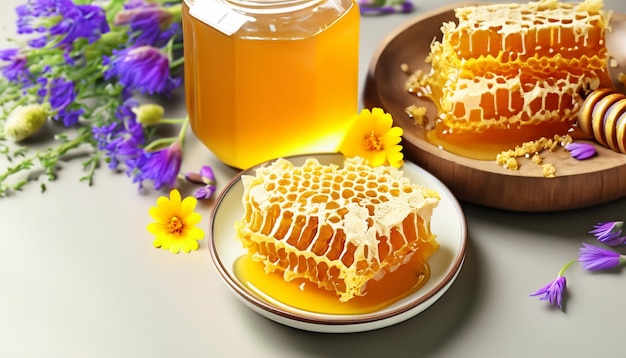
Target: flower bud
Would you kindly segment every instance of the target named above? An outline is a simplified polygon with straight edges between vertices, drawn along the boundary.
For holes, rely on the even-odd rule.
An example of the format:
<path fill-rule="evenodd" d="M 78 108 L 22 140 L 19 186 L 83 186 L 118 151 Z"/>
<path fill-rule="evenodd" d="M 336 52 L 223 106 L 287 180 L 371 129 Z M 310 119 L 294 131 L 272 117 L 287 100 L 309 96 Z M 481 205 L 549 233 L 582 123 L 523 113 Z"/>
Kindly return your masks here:
<path fill-rule="evenodd" d="M 148 4 L 148 5 L 137 7 L 135 8 L 122 10 L 116 14 L 113 21 L 115 25 L 121 26 L 126 25 L 131 25 L 135 24 L 135 27 L 140 27 L 145 26 L 146 23 L 154 23 L 158 24 L 159 28 L 163 30 L 170 26 L 174 19 L 175 12 L 169 11 L 167 9 L 157 5 Z"/>
<path fill-rule="evenodd" d="M 155 104 L 144 104 L 132 109 L 135 114 L 136 114 L 138 122 L 145 126 L 150 126 L 158 123 L 162 118 L 164 113 L 164 109 L 162 106 Z"/>
<path fill-rule="evenodd" d="M 36 104 L 32 104 L 30 105 L 20 106 L 16 108 L 10 113 L 5 122 L 4 131 L 6 138 L 14 142 L 18 142 L 27 138 L 34 134 L 44 125 L 50 114 L 47 106 Z"/>

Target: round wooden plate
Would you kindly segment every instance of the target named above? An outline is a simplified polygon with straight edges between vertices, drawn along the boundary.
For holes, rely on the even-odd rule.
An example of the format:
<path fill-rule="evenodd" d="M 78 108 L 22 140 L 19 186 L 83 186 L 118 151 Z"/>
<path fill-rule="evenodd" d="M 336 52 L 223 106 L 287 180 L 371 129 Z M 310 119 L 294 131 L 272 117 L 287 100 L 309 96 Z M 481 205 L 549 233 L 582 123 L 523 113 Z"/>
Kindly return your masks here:
<path fill-rule="evenodd" d="M 406 114 L 405 109 L 412 104 L 427 107 L 427 117 L 437 113 L 434 104 L 405 91 L 404 85 L 408 75 L 401 70 L 401 64 L 408 64 L 412 71 L 420 69 L 428 73 L 431 66 L 424 61 L 430 50 L 430 45 L 434 38 L 440 39 L 442 22 L 455 21 L 454 9 L 461 6 L 474 5 L 479 3 L 461 3 L 419 16 L 387 36 L 374 55 L 368 70 L 364 93 L 364 103 L 367 108 L 378 107 L 382 108 L 393 116 L 395 125 L 404 129 L 403 144 L 405 157 L 432 173 L 448 186 L 458 199 L 477 204 L 502 209 L 531 212 L 551 212 L 586 207 L 610 201 L 626 196 L 626 156 L 596 144 L 598 155 L 589 160 L 579 161 L 571 157 L 565 149 L 561 148 L 553 152 L 545 151 L 541 153 L 545 163 L 552 163 L 556 168 L 556 178 L 543 177 L 541 166 L 523 158 L 519 160 L 520 168 L 516 171 L 506 169 L 491 161 L 475 160 L 447 152 L 429 143 L 422 128 L 415 125 L 413 120 Z M 626 16 L 612 13 L 611 22 L 612 30 L 607 37 L 607 46 L 612 57 L 616 59 L 618 66 L 610 69 L 617 83 L 616 76 L 621 71 L 626 72 Z"/>

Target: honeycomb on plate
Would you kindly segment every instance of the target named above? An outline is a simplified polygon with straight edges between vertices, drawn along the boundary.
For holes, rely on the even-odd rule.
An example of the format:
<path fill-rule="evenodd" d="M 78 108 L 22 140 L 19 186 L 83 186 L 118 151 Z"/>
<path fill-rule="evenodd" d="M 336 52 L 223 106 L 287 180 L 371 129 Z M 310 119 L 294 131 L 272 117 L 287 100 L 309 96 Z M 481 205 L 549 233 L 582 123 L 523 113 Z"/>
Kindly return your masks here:
<path fill-rule="evenodd" d="M 431 215 L 441 199 L 435 190 L 413 183 L 398 169 L 386 166 L 370 167 L 362 157 L 346 158 L 342 166 L 321 164 L 316 158 L 308 158 L 302 166 L 297 166 L 285 159 L 279 159 L 267 166 L 257 169 L 256 175 L 242 175 L 244 215 L 235 225 L 237 235 L 254 260 L 263 262 L 266 272 L 281 272 L 286 282 L 301 277 L 325 289 L 336 292 L 341 302 L 366 294 L 366 284 L 371 279 L 382 279 L 386 273 L 417 257 L 424 262 L 440 247 L 430 228 Z"/>
<path fill-rule="evenodd" d="M 606 46 L 605 36 L 610 29 L 609 24 L 610 13 L 603 11 L 603 0 L 586 0 L 580 3 L 566 3 L 553 0 L 541 0 L 522 4 L 501 4 L 470 6 L 454 9 L 458 24 L 451 22 L 443 23 L 441 41 L 433 41 L 427 60 L 432 68 L 430 73 L 412 77 L 407 83 L 407 89 L 434 100 L 439 112 L 438 121 L 452 132 L 480 132 L 490 129 L 506 129 L 552 122 L 565 122 L 574 123 L 586 92 L 601 87 L 613 87 L 608 68 L 609 57 Z M 548 137 L 556 133 L 544 133 Z"/>

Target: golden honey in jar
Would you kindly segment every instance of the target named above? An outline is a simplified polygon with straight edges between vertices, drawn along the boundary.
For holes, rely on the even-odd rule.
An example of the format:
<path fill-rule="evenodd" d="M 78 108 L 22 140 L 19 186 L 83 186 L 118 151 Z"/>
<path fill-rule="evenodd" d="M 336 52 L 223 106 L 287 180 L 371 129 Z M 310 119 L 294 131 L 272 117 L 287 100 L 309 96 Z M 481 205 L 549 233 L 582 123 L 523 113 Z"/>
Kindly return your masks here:
<path fill-rule="evenodd" d="M 308 153 L 336 151 L 343 136 L 348 121 L 358 108 L 358 44 L 360 13 L 353 0 L 185 0 L 183 6 L 186 105 L 193 133 L 223 162 L 233 167 L 244 168 L 278 157 Z"/>

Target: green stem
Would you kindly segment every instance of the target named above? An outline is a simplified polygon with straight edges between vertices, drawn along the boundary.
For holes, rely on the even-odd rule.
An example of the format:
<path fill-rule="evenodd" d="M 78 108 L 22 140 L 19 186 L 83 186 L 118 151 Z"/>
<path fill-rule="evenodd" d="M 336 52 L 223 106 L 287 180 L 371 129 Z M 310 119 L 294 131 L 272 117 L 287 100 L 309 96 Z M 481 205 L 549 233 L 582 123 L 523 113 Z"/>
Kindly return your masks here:
<path fill-rule="evenodd" d="M 577 262 L 577 259 L 574 259 L 565 264 L 560 270 L 558 274 L 558 276 L 563 276 L 569 267 L 576 262 Z"/>
<path fill-rule="evenodd" d="M 169 40 L 163 49 L 164 52 L 167 57 L 168 61 L 171 63 L 173 59 L 173 52 L 172 48 L 174 39 L 173 38 Z"/>
<path fill-rule="evenodd" d="M 184 64 L 184 57 L 182 57 L 170 62 L 170 69 L 176 68 L 176 67 L 181 65 Z"/>
<path fill-rule="evenodd" d="M 28 97 L 24 96 L 22 96 L 22 97 L 16 100 L 12 105 L 7 108 L 7 113 L 9 114 L 15 110 L 18 107 L 26 103 L 29 99 Z"/>
<path fill-rule="evenodd" d="M 21 92 L 19 92 L 15 91 L 15 92 L 11 94 L 12 93 L 7 94 L 5 90 L 5 92 L 0 100 L 0 104 L 8 103 L 13 101 L 16 100 L 21 99 L 23 103 L 26 99 Z"/>
<path fill-rule="evenodd" d="M 5 179 L 12 175 L 17 173 L 22 170 L 30 167 L 30 164 L 25 167 L 22 165 L 16 165 L 18 166 L 14 166 L 7 168 L 7 169 L 4 173 L 0 174 L 0 183 L 3 183 Z M 27 163 L 32 162 L 32 159 L 29 159 L 22 161 L 22 163 Z"/>
<path fill-rule="evenodd" d="M 22 170 L 28 169 L 33 161 L 38 158 L 40 159 L 48 157 L 48 158 L 53 157 L 57 158 L 68 152 L 68 151 L 77 147 L 82 144 L 85 139 L 90 138 L 88 137 L 92 134 L 86 130 L 85 132 L 70 141 L 66 142 L 62 144 L 54 150 L 49 153 L 38 152 L 34 155 L 29 158 L 22 160 L 22 163 L 27 163 L 26 167 L 23 165 L 19 165 L 12 167 L 8 168 L 4 173 L 0 174 L 0 183 L 1 183 L 10 176 L 17 173 Z"/>
<path fill-rule="evenodd" d="M 168 7 L 164 7 L 166 8 L 164 9 L 172 15 L 172 21 L 178 23 L 182 22 L 182 3 L 178 3 Z"/>
<path fill-rule="evenodd" d="M 175 137 L 170 137 L 166 138 L 161 138 L 154 141 L 147 145 L 144 149 L 146 151 L 160 150 L 164 147 L 168 146 L 175 142 L 177 138 Z"/>
<path fill-rule="evenodd" d="M 148 144 L 143 150 L 147 151 L 159 150 L 174 143 L 174 142 L 179 141 L 181 146 L 183 145 L 187 128 L 189 124 L 189 119 L 188 117 L 183 120 L 177 120 L 176 124 L 182 123 L 181 128 L 177 137 L 173 137 L 161 138 L 154 141 Z M 162 123 L 163 120 L 158 123 Z"/>
<path fill-rule="evenodd" d="M 81 178 L 81 181 L 87 181 L 89 186 L 93 185 L 93 180 L 95 173 L 96 169 L 98 168 L 101 156 L 101 152 L 96 152 L 92 157 L 83 163 L 84 168 L 88 168 L 88 174 Z"/>
<path fill-rule="evenodd" d="M 179 118 L 177 119 L 163 119 L 159 120 L 158 124 L 182 124 L 188 119 L 184 118 Z"/>
<path fill-rule="evenodd" d="M 187 117 L 184 121 L 181 127 L 181 129 L 179 133 L 179 140 L 181 144 L 181 148 L 183 146 L 186 132 L 187 128 L 189 124 L 189 117 Z"/>
<path fill-rule="evenodd" d="M 87 139 L 91 136 L 91 132 L 87 131 L 85 131 L 85 132 L 78 136 L 72 140 L 64 143 L 58 147 L 56 151 L 58 156 L 61 156 L 66 153 L 70 150 L 76 148 L 80 145 Z"/>

